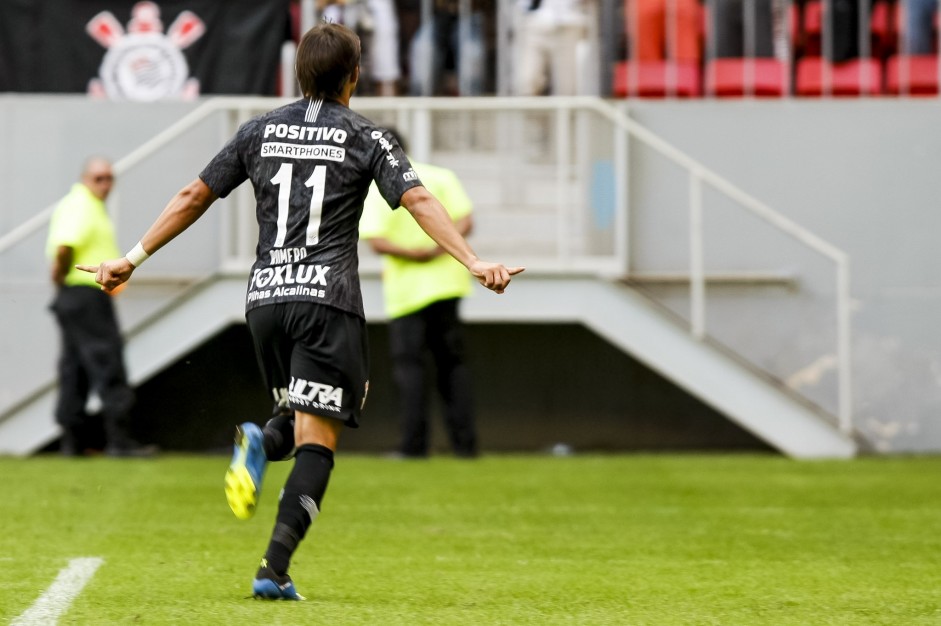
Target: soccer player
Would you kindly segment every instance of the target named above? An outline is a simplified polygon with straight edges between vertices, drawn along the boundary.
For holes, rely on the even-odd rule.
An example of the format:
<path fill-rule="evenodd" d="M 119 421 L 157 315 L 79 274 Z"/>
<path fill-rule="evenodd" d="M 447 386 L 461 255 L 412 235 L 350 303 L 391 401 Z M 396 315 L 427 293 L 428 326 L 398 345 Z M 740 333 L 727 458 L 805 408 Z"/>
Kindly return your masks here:
<path fill-rule="evenodd" d="M 403 205 L 435 242 L 464 265 L 480 283 L 499 294 L 522 269 L 480 260 L 454 226 L 442 204 L 424 188 L 405 155 L 390 134 L 348 108 L 359 77 L 360 43 L 354 32 L 339 24 L 321 23 L 304 34 L 297 51 L 296 73 L 304 98 L 246 122 L 192 183 L 180 190 L 134 248 L 125 257 L 79 268 L 96 274 L 96 280 L 107 292 L 126 282 L 143 261 L 193 224 L 217 198 L 225 196 L 247 179 L 255 189 L 259 239 L 247 291 L 246 315 L 264 383 L 286 415 L 273 419 L 264 430 L 247 422 L 237 432 L 235 453 L 226 475 L 226 496 L 235 515 L 245 518 L 253 514 L 267 461 L 294 455 L 294 466 L 285 483 L 269 545 L 253 582 L 253 595 L 269 599 L 301 599 L 288 573 L 291 557 L 319 512 L 333 464 L 337 442 L 344 426 L 357 427 L 368 387 L 366 334 L 357 258 L 358 225 L 369 186 L 373 179 L 391 209 Z"/>

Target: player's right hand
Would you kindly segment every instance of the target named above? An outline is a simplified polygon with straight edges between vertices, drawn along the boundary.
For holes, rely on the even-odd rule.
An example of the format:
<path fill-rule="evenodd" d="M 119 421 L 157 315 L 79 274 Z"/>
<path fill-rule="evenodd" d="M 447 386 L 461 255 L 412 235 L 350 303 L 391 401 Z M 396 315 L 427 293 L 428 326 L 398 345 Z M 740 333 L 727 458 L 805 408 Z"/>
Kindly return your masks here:
<path fill-rule="evenodd" d="M 96 274 L 95 280 L 105 292 L 111 293 L 125 283 L 130 277 L 135 267 L 127 258 L 122 258 L 106 261 L 97 266 L 85 265 L 75 265 L 78 270 Z"/>

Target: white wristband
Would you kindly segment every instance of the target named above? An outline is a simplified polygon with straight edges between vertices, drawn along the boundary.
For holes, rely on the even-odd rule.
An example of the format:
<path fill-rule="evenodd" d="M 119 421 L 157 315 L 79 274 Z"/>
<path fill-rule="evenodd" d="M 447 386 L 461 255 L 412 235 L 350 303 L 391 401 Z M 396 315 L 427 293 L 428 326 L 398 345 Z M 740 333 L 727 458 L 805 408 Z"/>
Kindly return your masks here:
<path fill-rule="evenodd" d="M 148 259 L 150 255 L 145 252 L 140 242 L 138 242 L 131 251 L 126 254 L 125 257 L 135 268 L 139 267 L 142 263 Z"/>

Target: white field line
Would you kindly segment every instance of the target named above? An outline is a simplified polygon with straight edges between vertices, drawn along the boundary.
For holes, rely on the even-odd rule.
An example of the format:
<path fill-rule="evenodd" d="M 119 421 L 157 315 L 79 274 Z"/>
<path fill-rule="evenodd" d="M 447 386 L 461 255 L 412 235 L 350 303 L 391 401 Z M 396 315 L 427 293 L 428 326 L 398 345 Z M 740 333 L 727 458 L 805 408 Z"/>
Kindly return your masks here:
<path fill-rule="evenodd" d="M 54 582 L 33 605 L 11 623 L 11 626 L 54 625 L 60 616 L 67 611 L 71 603 L 78 595 L 104 561 L 100 558 L 94 557 L 72 559 L 67 567 L 60 571 Z"/>

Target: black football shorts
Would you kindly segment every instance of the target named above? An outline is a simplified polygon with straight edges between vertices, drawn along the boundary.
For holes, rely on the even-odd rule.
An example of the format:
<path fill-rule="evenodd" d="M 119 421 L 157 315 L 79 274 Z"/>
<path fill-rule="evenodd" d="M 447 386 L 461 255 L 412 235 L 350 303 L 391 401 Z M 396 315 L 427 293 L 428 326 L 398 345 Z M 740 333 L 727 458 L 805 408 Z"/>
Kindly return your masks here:
<path fill-rule="evenodd" d="M 360 317 L 326 305 L 304 302 L 290 302 L 266 305 L 249 310 L 246 317 L 265 386 L 270 390 L 276 402 L 298 411 L 341 420 L 349 427 L 357 428 L 368 388 L 368 347 L 365 321 Z"/>

